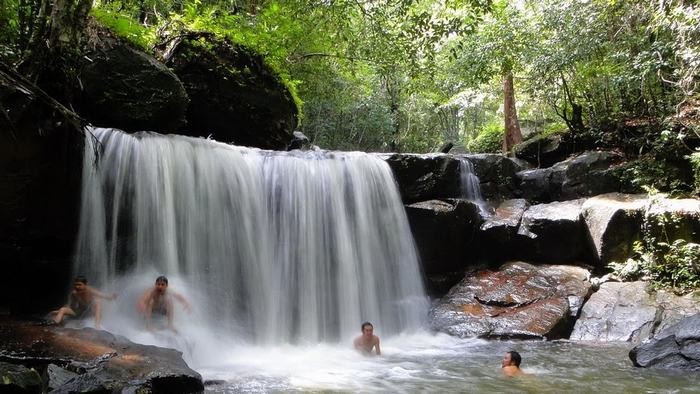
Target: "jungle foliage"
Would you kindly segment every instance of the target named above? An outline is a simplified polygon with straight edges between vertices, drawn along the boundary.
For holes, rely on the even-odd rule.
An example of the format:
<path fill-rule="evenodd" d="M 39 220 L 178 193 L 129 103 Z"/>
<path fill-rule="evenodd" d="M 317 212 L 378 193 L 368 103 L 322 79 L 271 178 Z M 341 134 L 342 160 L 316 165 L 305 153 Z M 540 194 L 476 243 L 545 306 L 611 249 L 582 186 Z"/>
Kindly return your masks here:
<path fill-rule="evenodd" d="M 296 97 L 304 115 L 300 127 L 313 143 L 329 149 L 354 149 L 376 151 L 431 151 L 449 141 L 464 149 L 499 152 L 503 146 L 493 142 L 504 130 L 504 117 L 515 116 L 524 135 L 546 132 L 565 124 L 570 132 L 584 136 L 591 147 L 620 147 L 636 155 L 648 155 L 653 160 L 669 151 L 681 156 L 693 153 L 698 140 L 698 68 L 700 64 L 700 7 L 688 0 L 641 2 L 629 0 L 526 0 L 515 2 L 491 0 L 96 0 L 0 0 L 0 59 L 31 75 L 45 64 L 48 54 L 41 49 L 58 42 L 67 48 L 74 46 L 82 15 L 87 11 L 119 36 L 148 51 L 164 39 L 185 30 L 210 31 L 255 49 L 276 70 Z M 504 111 L 504 80 L 511 74 L 517 114 Z"/>

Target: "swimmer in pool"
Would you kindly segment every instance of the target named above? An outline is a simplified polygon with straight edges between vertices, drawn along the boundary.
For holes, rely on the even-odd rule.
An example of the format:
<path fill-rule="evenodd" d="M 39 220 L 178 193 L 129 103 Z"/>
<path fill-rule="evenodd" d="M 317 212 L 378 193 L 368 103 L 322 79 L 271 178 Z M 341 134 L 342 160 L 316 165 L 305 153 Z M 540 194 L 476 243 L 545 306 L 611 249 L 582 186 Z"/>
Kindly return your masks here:
<path fill-rule="evenodd" d="M 520 369 L 521 360 L 522 360 L 521 356 L 518 352 L 514 351 L 506 352 L 502 360 L 502 371 L 505 376 L 509 377 L 513 377 L 523 375 L 523 371 Z"/>
<path fill-rule="evenodd" d="M 380 345 L 380 341 L 379 337 L 373 334 L 373 325 L 369 322 L 364 322 L 361 326 L 362 334 L 355 339 L 353 343 L 355 349 L 361 352 L 366 355 L 371 355 L 374 348 L 376 355 L 381 355 Z"/>

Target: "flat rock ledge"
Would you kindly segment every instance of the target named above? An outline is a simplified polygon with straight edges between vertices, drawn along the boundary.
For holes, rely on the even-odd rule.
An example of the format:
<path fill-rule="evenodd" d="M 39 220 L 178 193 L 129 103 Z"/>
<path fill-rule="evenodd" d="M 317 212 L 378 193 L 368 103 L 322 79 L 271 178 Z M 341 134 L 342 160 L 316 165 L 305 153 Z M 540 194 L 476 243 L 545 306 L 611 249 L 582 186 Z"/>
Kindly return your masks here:
<path fill-rule="evenodd" d="M 431 309 L 430 318 L 433 329 L 460 337 L 541 339 L 553 339 L 567 337 L 573 322 L 590 291 L 589 272 L 583 268 L 571 266 L 535 266 L 522 262 L 506 263 L 497 272 L 483 271 L 466 277 L 459 283 Z"/>
<path fill-rule="evenodd" d="M 202 393 L 204 388 L 201 376 L 189 367 L 182 358 L 182 353 L 176 350 L 133 343 L 127 339 L 107 332 L 88 328 L 74 329 L 41 326 L 30 323 L 4 319 L 0 321 L 0 362 L 0 376 L 9 375 L 16 376 L 19 383 L 12 387 L 20 392 L 34 392 L 48 391 L 55 393 L 98 392 L 179 393 Z M 35 374 L 42 377 L 41 385 L 45 389 L 36 391 Z"/>

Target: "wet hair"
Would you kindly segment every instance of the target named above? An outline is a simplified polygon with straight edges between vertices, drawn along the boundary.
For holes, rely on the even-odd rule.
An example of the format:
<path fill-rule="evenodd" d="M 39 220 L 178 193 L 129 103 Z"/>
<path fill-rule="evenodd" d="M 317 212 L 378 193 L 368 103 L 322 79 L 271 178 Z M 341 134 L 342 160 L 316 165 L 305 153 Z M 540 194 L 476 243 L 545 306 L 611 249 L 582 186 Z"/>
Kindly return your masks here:
<path fill-rule="evenodd" d="M 361 327 L 361 331 L 364 331 L 365 326 L 369 326 L 373 328 L 373 327 L 372 323 L 368 322 L 363 322 L 365 323 L 362 323 Z"/>
<path fill-rule="evenodd" d="M 520 366 L 521 362 L 522 359 L 520 354 L 516 351 L 511 351 L 507 352 L 509 353 L 511 357 L 511 361 L 518 367 Z"/>
<path fill-rule="evenodd" d="M 74 282 L 79 282 L 87 285 L 88 282 L 85 276 L 79 275 L 75 277 Z"/>
<path fill-rule="evenodd" d="M 162 276 L 157 277 L 155 281 L 156 284 L 160 283 L 158 282 L 163 282 L 167 285 L 168 284 L 168 280 L 167 277 L 160 275 Z"/>

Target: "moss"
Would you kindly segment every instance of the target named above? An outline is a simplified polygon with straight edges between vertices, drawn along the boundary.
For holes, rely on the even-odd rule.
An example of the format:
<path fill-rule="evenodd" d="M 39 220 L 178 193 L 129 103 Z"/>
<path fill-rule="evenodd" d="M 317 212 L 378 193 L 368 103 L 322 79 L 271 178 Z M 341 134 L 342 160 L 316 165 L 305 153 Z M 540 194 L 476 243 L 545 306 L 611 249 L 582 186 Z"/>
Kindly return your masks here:
<path fill-rule="evenodd" d="M 139 24 L 129 17 L 120 13 L 100 8 L 93 8 L 90 13 L 94 18 L 107 28 L 116 36 L 144 50 L 149 51 L 153 46 L 155 42 L 155 31 Z"/>

